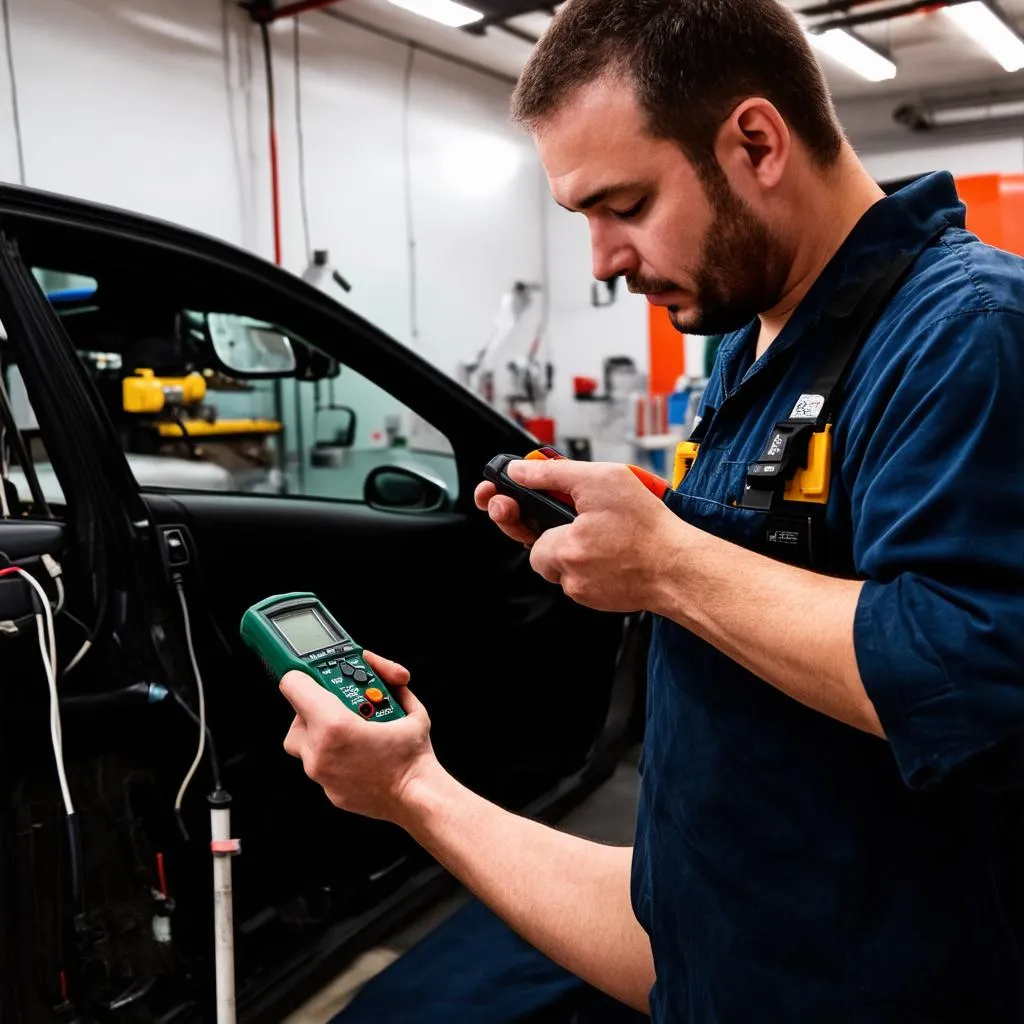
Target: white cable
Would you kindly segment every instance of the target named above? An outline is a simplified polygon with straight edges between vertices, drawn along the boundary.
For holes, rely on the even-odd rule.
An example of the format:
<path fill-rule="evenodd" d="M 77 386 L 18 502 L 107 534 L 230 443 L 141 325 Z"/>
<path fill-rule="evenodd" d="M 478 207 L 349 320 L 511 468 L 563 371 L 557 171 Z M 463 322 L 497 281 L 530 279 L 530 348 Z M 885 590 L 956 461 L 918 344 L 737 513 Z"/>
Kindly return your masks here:
<path fill-rule="evenodd" d="M 49 598 L 42 586 L 34 576 L 22 568 L 15 566 L 14 571 L 33 587 L 39 597 L 46 621 L 46 634 L 48 645 L 48 653 L 43 654 L 53 675 L 56 676 L 56 644 L 52 609 Z"/>
<path fill-rule="evenodd" d="M 59 614 L 63 609 L 65 601 L 65 592 L 62 580 L 59 576 L 55 578 L 55 582 L 57 591 L 57 601 L 54 610 L 54 614 Z"/>
<path fill-rule="evenodd" d="M 67 779 L 63 755 L 61 722 L 59 707 L 59 697 L 56 684 L 56 645 L 52 611 L 47 593 L 32 574 L 19 567 L 13 567 L 15 572 L 23 578 L 38 594 L 44 614 L 36 614 L 38 640 L 50 695 L 50 726 L 51 736 L 60 787 L 66 811 L 70 816 L 74 810 Z M 45 617 L 45 630 L 43 622 Z"/>
<path fill-rule="evenodd" d="M 55 677 L 51 669 L 51 663 L 46 656 L 46 641 L 44 635 L 43 616 L 35 615 L 41 654 L 42 652 L 50 696 L 50 731 L 61 792 L 66 812 L 69 816 L 74 814 L 74 809 L 67 779 L 64 761 L 61 722 L 59 708 L 59 699 Z"/>
<path fill-rule="evenodd" d="M 66 674 L 72 670 L 84 657 L 92 647 L 92 640 L 86 640 L 80 649 L 63 670 L 61 674 Z"/>
<path fill-rule="evenodd" d="M 182 610 L 187 644 L 193 670 L 197 684 L 199 707 L 199 746 L 194 760 L 178 791 L 174 806 L 176 811 L 180 811 L 185 792 L 193 777 L 203 757 L 205 746 L 206 723 L 205 716 L 205 700 L 203 683 L 194 650 L 188 609 L 181 582 L 177 582 L 176 587 Z"/>

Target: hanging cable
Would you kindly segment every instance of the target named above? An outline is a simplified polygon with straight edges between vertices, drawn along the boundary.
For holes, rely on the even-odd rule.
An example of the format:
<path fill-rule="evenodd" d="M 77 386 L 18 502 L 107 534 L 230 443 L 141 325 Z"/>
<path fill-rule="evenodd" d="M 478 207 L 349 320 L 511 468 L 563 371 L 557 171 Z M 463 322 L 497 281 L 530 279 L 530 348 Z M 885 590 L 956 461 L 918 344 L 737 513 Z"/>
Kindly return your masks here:
<path fill-rule="evenodd" d="M 206 739 L 206 748 L 205 752 L 209 765 L 214 784 L 214 790 L 223 789 L 219 765 L 212 733 L 208 723 L 201 722 L 200 718 L 192 709 L 186 700 L 173 689 L 168 690 L 171 697 L 180 709 L 198 726 L 203 728 Z"/>
<path fill-rule="evenodd" d="M 205 750 L 206 726 L 205 696 L 203 683 L 194 649 L 189 613 L 182 583 L 179 579 L 175 584 L 182 611 L 187 646 L 197 687 L 199 710 L 199 743 L 196 755 L 179 789 L 174 806 L 175 811 L 181 823 L 181 808 L 185 793 L 202 759 Z"/>
<path fill-rule="evenodd" d="M 312 248 L 308 202 L 308 191 L 306 174 L 302 95 L 301 88 L 301 50 L 299 17 L 293 19 L 293 57 L 295 80 L 295 112 L 297 136 L 297 149 L 300 198 L 306 260 L 312 259 Z"/>
<path fill-rule="evenodd" d="M 32 587 L 43 612 L 35 614 L 38 642 L 50 699 L 50 734 L 60 791 L 66 814 L 66 825 L 69 853 L 69 867 L 72 889 L 72 896 L 76 915 L 81 915 L 83 908 L 83 863 L 80 830 L 69 787 L 64 757 L 59 698 L 56 682 L 56 667 L 57 653 L 53 615 L 47 594 L 36 578 L 21 567 L 13 566 L 0 570 L 0 576 L 17 575 Z"/>
<path fill-rule="evenodd" d="M 2 14 L 4 25 L 6 53 L 11 90 L 13 123 L 15 133 L 20 185 L 26 185 L 26 177 L 17 83 L 14 64 L 9 5 L 9 0 L 2 0 Z"/>
<path fill-rule="evenodd" d="M 259 23 L 264 58 L 268 107 L 268 124 L 272 201 L 273 233 L 275 262 L 279 267 L 282 262 L 280 193 L 276 108 L 271 44 L 267 23 Z"/>
<path fill-rule="evenodd" d="M 411 153 L 410 125 L 411 115 L 411 88 L 416 46 L 409 44 L 403 86 L 403 115 L 402 148 L 406 228 L 409 271 L 409 313 L 411 342 L 416 343 L 419 339 L 416 246 L 413 213 Z"/>
<path fill-rule="evenodd" d="M 66 812 L 69 816 L 75 814 L 68 784 L 63 755 L 62 734 L 58 695 L 56 683 L 56 645 L 53 615 L 49 599 L 43 587 L 33 575 L 20 567 L 13 566 L 0 570 L 0 577 L 17 575 L 34 590 L 41 608 L 35 615 L 39 646 L 50 697 L 50 731 L 59 784 Z"/>
<path fill-rule="evenodd" d="M 86 640 L 78 651 L 63 670 L 61 674 L 67 674 L 77 666 L 89 651 L 92 647 L 92 640 Z"/>

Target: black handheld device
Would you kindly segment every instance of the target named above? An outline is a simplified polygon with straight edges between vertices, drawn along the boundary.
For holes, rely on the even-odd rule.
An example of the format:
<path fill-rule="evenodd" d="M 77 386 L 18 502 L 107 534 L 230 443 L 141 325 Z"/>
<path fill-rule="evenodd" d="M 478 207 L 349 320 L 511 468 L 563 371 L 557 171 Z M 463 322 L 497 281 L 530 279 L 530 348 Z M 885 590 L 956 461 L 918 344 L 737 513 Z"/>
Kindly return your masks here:
<path fill-rule="evenodd" d="M 512 480 L 507 473 L 509 463 L 522 460 L 520 456 L 504 454 L 497 456 L 488 463 L 483 472 L 484 478 L 494 483 L 498 493 L 513 498 L 519 506 L 521 521 L 536 533 L 572 523 L 576 517 L 575 509 L 547 492 L 526 488 Z"/>

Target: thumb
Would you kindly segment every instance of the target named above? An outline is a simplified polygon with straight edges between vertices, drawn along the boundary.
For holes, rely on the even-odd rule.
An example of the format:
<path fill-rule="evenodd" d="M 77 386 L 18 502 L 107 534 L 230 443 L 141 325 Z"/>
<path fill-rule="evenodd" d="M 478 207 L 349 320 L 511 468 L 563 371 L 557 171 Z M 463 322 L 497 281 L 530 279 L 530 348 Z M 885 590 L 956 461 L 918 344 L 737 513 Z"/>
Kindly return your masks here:
<path fill-rule="evenodd" d="M 338 698 L 323 688 L 309 675 L 303 671 L 291 670 L 280 680 L 279 689 L 297 714 L 306 722 L 333 716 L 339 705 Z"/>
<path fill-rule="evenodd" d="M 522 460 L 510 462 L 506 471 L 512 480 L 522 486 L 535 490 L 556 491 L 566 493 L 575 497 L 591 477 L 594 464 L 565 460 Z"/>
<path fill-rule="evenodd" d="M 369 667 L 379 674 L 388 685 L 403 687 L 407 686 L 411 678 L 409 670 L 400 664 L 364 649 L 363 657 Z"/>

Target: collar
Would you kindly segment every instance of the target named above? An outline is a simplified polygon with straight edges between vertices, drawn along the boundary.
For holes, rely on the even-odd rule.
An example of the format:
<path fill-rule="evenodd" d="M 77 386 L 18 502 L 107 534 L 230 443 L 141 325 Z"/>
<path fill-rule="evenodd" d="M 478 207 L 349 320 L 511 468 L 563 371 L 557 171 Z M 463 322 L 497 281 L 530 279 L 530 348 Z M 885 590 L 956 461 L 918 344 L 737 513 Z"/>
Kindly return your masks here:
<path fill-rule="evenodd" d="M 722 347 L 724 379 L 729 394 L 796 344 L 820 321 L 838 294 L 901 252 L 920 252 L 938 235 L 949 227 L 965 227 L 966 208 L 957 195 L 953 177 L 946 171 L 925 176 L 875 204 L 864 214 L 818 277 L 779 335 L 758 362 L 745 374 L 739 372 L 745 349 L 757 335 L 757 321 L 731 337 Z"/>

